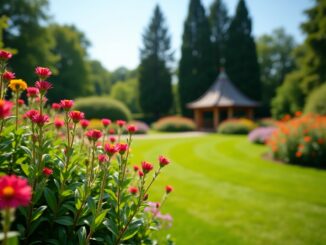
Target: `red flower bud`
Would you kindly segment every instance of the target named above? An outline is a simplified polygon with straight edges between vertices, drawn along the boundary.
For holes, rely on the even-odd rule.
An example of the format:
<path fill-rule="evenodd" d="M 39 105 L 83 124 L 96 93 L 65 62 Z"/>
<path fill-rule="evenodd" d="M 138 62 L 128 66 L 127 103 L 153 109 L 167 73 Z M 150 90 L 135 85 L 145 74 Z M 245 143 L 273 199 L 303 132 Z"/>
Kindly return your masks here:
<path fill-rule="evenodd" d="M 173 187 L 169 185 L 168 184 L 165 188 L 167 194 L 168 194 L 173 191 Z"/>
<path fill-rule="evenodd" d="M 161 167 L 163 167 L 169 164 L 170 162 L 167 158 L 163 156 L 159 156 L 159 163 Z"/>
<path fill-rule="evenodd" d="M 130 188 L 129 186 L 129 192 L 134 195 L 136 195 L 138 192 L 138 188 L 136 187 L 131 186 Z"/>
<path fill-rule="evenodd" d="M 151 163 L 144 161 L 142 163 L 142 169 L 145 174 L 146 174 L 152 170 L 153 169 L 153 165 Z"/>
<path fill-rule="evenodd" d="M 84 119 L 83 118 L 80 122 L 81 127 L 84 129 L 85 129 L 89 126 L 90 122 L 88 120 Z"/>
<path fill-rule="evenodd" d="M 105 144 L 104 147 L 105 152 L 110 156 L 112 156 L 119 151 L 119 150 L 118 146 L 111 144 Z"/>
<path fill-rule="evenodd" d="M 102 121 L 102 125 L 105 127 L 109 126 L 111 124 L 111 120 L 106 118 L 105 118 L 100 121 Z"/>
<path fill-rule="evenodd" d="M 143 198 L 144 201 L 148 200 L 149 195 L 147 194 L 145 194 Z"/>
<path fill-rule="evenodd" d="M 27 96 L 33 98 L 38 97 L 39 93 L 39 89 L 35 87 L 28 87 L 27 90 Z"/>
<path fill-rule="evenodd" d="M 0 50 L 0 59 L 1 61 L 5 61 L 9 60 L 12 56 L 13 55 L 9 52 L 2 50 Z"/>
<path fill-rule="evenodd" d="M 54 124 L 57 129 L 59 129 L 63 127 L 64 125 L 64 121 L 63 121 L 59 119 L 55 119 Z"/>
<path fill-rule="evenodd" d="M 46 123 L 49 121 L 49 116 L 44 114 L 42 114 L 42 115 L 38 113 L 34 115 L 31 120 L 39 126 L 41 127 Z"/>
<path fill-rule="evenodd" d="M 122 127 L 127 123 L 123 120 L 117 120 L 116 123 L 119 127 Z"/>
<path fill-rule="evenodd" d="M 44 175 L 48 176 L 47 177 L 53 174 L 53 170 L 49 168 L 45 167 L 44 167 L 42 171 Z"/>
<path fill-rule="evenodd" d="M 78 123 L 80 120 L 84 119 L 84 113 L 79 111 L 71 111 L 70 113 L 69 111 L 69 116 L 72 120 L 74 123 Z"/>
<path fill-rule="evenodd" d="M 18 101 L 18 105 L 21 106 L 22 106 L 26 103 L 25 102 L 23 99 L 19 99 Z"/>
<path fill-rule="evenodd" d="M 5 71 L 2 76 L 4 77 L 2 78 L 6 81 L 9 81 L 13 79 L 15 79 L 15 73 L 13 73 L 9 71 Z"/>
<path fill-rule="evenodd" d="M 144 175 L 143 171 L 139 170 L 138 173 L 138 174 L 140 178 L 144 176 Z"/>
<path fill-rule="evenodd" d="M 134 164 L 133 168 L 135 172 L 139 170 L 139 166 L 135 165 Z"/>
<path fill-rule="evenodd" d="M 61 109 L 61 105 L 58 103 L 53 103 L 52 105 L 52 109 L 56 110 L 57 111 Z"/>
<path fill-rule="evenodd" d="M 47 78 L 52 75 L 52 73 L 50 69 L 45 67 L 36 67 L 35 70 L 35 74 L 37 75 L 43 80 Z"/>
<path fill-rule="evenodd" d="M 115 143 L 116 141 L 116 137 L 112 136 L 110 136 L 109 139 L 111 143 Z"/>
<path fill-rule="evenodd" d="M 135 133 L 137 131 L 137 127 L 134 125 L 130 125 L 127 127 L 127 131 L 131 134 Z"/>
<path fill-rule="evenodd" d="M 52 84 L 50 82 L 44 81 L 38 81 L 36 82 L 35 83 L 35 87 L 39 89 L 40 93 L 43 94 L 47 91 L 52 88 Z"/>
<path fill-rule="evenodd" d="M 0 119 L 3 119 L 11 115 L 11 110 L 13 106 L 12 102 L 7 101 L 3 100 L 0 100 Z"/>
<path fill-rule="evenodd" d="M 115 130 L 114 129 L 110 129 L 109 132 L 109 134 L 112 134 L 110 135 L 115 134 Z"/>
<path fill-rule="evenodd" d="M 96 141 L 100 138 L 102 137 L 102 132 L 100 130 L 92 129 L 94 130 L 89 130 L 86 134 L 86 135 L 90 141 Z"/>
<path fill-rule="evenodd" d="M 61 100 L 60 104 L 62 108 L 66 111 L 69 111 L 72 107 L 74 103 L 73 100 Z"/>
<path fill-rule="evenodd" d="M 98 157 L 99 162 L 102 163 L 107 162 L 108 159 L 106 155 L 102 154 L 101 153 Z"/>
<path fill-rule="evenodd" d="M 125 153 L 128 149 L 128 144 L 122 143 L 118 144 L 117 143 L 118 150 L 119 148 L 119 152 L 121 155 L 125 154 Z"/>

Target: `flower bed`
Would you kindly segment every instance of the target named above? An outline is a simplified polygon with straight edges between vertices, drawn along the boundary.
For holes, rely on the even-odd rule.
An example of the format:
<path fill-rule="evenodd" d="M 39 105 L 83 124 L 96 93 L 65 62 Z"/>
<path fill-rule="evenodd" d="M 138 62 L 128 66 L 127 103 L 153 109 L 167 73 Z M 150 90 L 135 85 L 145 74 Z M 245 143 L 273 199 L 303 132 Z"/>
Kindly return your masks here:
<path fill-rule="evenodd" d="M 249 141 L 254 142 L 252 143 L 262 144 L 266 144 L 268 140 L 269 140 L 273 133 L 276 129 L 276 127 L 260 127 L 251 131 L 248 136 Z"/>
<path fill-rule="evenodd" d="M 278 129 L 273 134 L 268 143 L 275 159 L 290 163 L 309 166 L 326 167 L 326 116 L 308 115 L 300 116 L 296 118 L 280 123 Z"/>
<path fill-rule="evenodd" d="M 160 216 L 147 213 L 150 187 L 170 161 L 161 155 L 155 164 L 144 161 L 138 166 L 131 168 L 129 151 L 132 147 L 133 137 L 137 130 L 136 126 L 121 120 L 116 121 L 117 128 L 115 137 L 110 136 L 111 119 L 101 119 L 102 130 L 92 129 L 83 112 L 71 110 L 75 101 L 65 100 L 52 104 L 52 109 L 48 110 L 44 107 L 46 96 L 52 87 L 51 83 L 47 81 L 51 74 L 49 68 L 37 67 L 35 71 L 38 79 L 34 87 L 28 87 L 25 81 L 14 78 L 14 74 L 1 76 L 0 85 L 0 158 L 1 162 L 0 171 L 5 175 L 0 178 L 0 208 L 2 212 L 3 244 L 16 244 L 19 238 L 21 244 L 151 244 L 152 233 L 160 228 Z M 5 73 L 6 64 L 12 54 L 0 50 L 0 74 Z M 27 89 L 28 106 L 20 106 L 20 95 Z M 13 101 L 3 100 L 8 85 L 12 91 Z M 172 190 L 172 187 L 168 186 L 162 192 L 164 203 Z M 157 209 L 157 215 L 162 206 L 162 202 Z M 121 135 L 123 131 L 127 132 L 126 136 Z M 8 232 L 13 229 L 19 232 Z"/>
<path fill-rule="evenodd" d="M 226 134 L 247 134 L 251 131 L 257 127 L 257 125 L 252 121 L 248 119 L 241 118 L 239 119 L 231 119 L 223 121 L 219 126 L 217 130 L 219 132 L 217 133 Z"/>
<path fill-rule="evenodd" d="M 183 117 L 177 116 L 168 116 L 170 117 L 165 117 L 160 119 L 156 122 L 153 124 L 153 128 L 158 131 L 167 132 L 178 132 L 193 131 L 196 129 L 196 125 L 195 124 L 191 119 Z"/>

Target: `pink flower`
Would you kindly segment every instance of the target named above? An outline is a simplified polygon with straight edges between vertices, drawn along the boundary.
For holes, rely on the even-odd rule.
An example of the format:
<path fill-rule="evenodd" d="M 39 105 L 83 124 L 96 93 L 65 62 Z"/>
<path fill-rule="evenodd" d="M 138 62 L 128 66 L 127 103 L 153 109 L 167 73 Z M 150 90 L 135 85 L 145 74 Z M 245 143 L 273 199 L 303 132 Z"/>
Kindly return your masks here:
<path fill-rule="evenodd" d="M 47 91 L 52 88 L 52 84 L 50 82 L 44 81 L 38 81 L 36 82 L 35 83 L 35 87 L 39 89 L 40 93 L 43 94 Z"/>
<path fill-rule="evenodd" d="M 139 170 L 139 166 L 135 165 L 134 164 L 133 168 L 135 172 Z"/>
<path fill-rule="evenodd" d="M 136 195 L 138 192 L 138 188 L 136 187 L 131 186 L 130 188 L 129 186 L 129 192 L 134 195 Z"/>
<path fill-rule="evenodd" d="M 21 106 L 25 104 L 25 101 L 22 99 L 18 99 L 18 105 Z"/>
<path fill-rule="evenodd" d="M 11 115 L 11 110 L 13 106 L 12 102 L 7 101 L 3 100 L 0 100 L 0 119 L 3 119 Z"/>
<path fill-rule="evenodd" d="M 163 167 L 169 164 L 170 162 L 167 158 L 163 156 L 159 156 L 159 161 L 160 167 Z"/>
<path fill-rule="evenodd" d="M 123 120 L 117 120 L 116 123 L 119 127 L 122 127 L 127 123 Z"/>
<path fill-rule="evenodd" d="M 45 97 L 42 98 L 42 103 L 44 104 L 49 100 Z M 36 97 L 35 102 L 40 103 L 41 102 L 40 97 Z"/>
<path fill-rule="evenodd" d="M 38 97 L 39 93 L 39 89 L 35 87 L 28 87 L 27 90 L 27 96 L 33 98 Z"/>
<path fill-rule="evenodd" d="M 116 141 L 116 137 L 112 136 L 111 137 L 110 135 L 109 140 L 111 143 L 115 143 Z"/>
<path fill-rule="evenodd" d="M 31 120 L 33 122 L 32 118 L 36 115 L 39 114 L 39 111 L 33 109 L 28 111 L 25 113 L 25 116 Z"/>
<path fill-rule="evenodd" d="M 69 116 L 72 120 L 74 123 L 78 123 L 80 120 L 84 119 L 84 113 L 79 111 L 71 111 L 70 113 L 69 111 Z"/>
<path fill-rule="evenodd" d="M 80 122 L 81 127 L 84 129 L 85 129 L 89 126 L 90 122 L 88 120 L 84 119 L 83 118 Z"/>
<path fill-rule="evenodd" d="M 119 151 L 119 150 L 118 146 L 111 144 L 105 144 L 104 147 L 105 152 L 110 156 L 112 156 Z"/>
<path fill-rule="evenodd" d="M 86 134 L 86 135 L 90 141 L 94 141 L 94 142 L 98 140 L 98 139 L 102 137 L 102 132 L 100 130 L 92 129 L 93 130 L 89 130 Z"/>
<path fill-rule="evenodd" d="M 111 124 L 111 120 L 106 118 L 103 118 L 102 121 L 103 126 L 106 127 L 110 125 Z"/>
<path fill-rule="evenodd" d="M 98 157 L 99 162 L 102 163 L 109 161 L 108 160 L 107 156 L 103 154 L 100 154 Z"/>
<path fill-rule="evenodd" d="M 136 132 L 137 131 L 137 127 L 134 125 L 128 125 L 127 130 L 130 134 L 132 134 Z"/>
<path fill-rule="evenodd" d="M 112 134 L 110 135 L 115 134 L 115 130 L 114 129 L 110 129 L 109 132 L 109 134 Z"/>
<path fill-rule="evenodd" d="M 118 144 L 117 143 L 118 150 L 121 155 L 123 155 L 128 149 L 128 144 L 122 143 Z"/>
<path fill-rule="evenodd" d="M 139 169 L 138 174 L 140 178 L 144 176 L 144 172 L 140 170 Z"/>
<path fill-rule="evenodd" d="M 9 52 L 2 50 L 0 50 L 0 59 L 1 61 L 5 61 L 9 60 L 12 56 L 13 55 Z"/>
<path fill-rule="evenodd" d="M 168 184 L 165 188 L 167 194 L 168 194 L 173 191 L 173 187 L 169 185 Z"/>
<path fill-rule="evenodd" d="M 2 76 L 4 77 L 2 78 L 6 81 L 9 81 L 13 79 L 15 79 L 15 73 L 13 73 L 9 71 L 5 71 Z"/>
<path fill-rule="evenodd" d="M 16 208 L 20 206 L 26 206 L 30 204 L 30 202 L 32 195 L 32 189 L 28 184 L 27 180 L 22 178 L 15 175 L 7 176 L 7 175 L 0 178 L 0 207 L 1 209 L 6 208 Z"/>
<path fill-rule="evenodd" d="M 60 104 L 62 108 L 66 111 L 69 111 L 72 107 L 74 103 L 73 100 L 61 100 Z"/>
<path fill-rule="evenodd" d="M 58 129 L 62 128 L 64 125 L 64 121 L 56 118 L 54 122 L 55 127 Z"/>
<path fill-rule="evenodd" d="M 41 127 L 45 125 L 44 124 L 48 122 L 49 120 L 49 116 L 44 114 L 40 115 L 42 114 L 38 113 L 34 115 L 31 120 L 39 126 Z"/>
<path fill-rule="evenodd" d="M 61 109 L 61 104 L 57 103 L 53 103 L 51 107 L 53 107 L 51 108 L 57 111 Z"/>
<path fill-rule="evenodd" d="M 145 174 L 146 174 L 152 170 L 153 169 L 153 165 L 151 163 L 144 161 L 142 163 L 142 169 Z"/>
<path fill-rule="evenodd" d="M 45 67 L 36 67 L 35 72 L 39 77 L 43 80 L 47 78 L 52 75 L 52 73 L 50 69 Z"/>
<path fill-rule="evenodd" d="M 45 167 L 44 167 L 42 171 L 44 175 L 48 177 L 49 176 L 53 174 L 53 170 L 49 168 Z"/>

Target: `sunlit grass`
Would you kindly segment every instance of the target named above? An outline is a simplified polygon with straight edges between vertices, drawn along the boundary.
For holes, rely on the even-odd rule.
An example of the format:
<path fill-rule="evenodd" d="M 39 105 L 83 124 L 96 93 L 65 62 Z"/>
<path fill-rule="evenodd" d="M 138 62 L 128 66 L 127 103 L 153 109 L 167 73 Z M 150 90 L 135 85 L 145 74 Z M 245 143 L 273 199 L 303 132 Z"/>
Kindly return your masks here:
<path fill-rule="evenodd" d="M 203 137 L 167 139 L 137 139 L 135 142 L 133 162 L 137 163 L 144 159 L 155 162 L 159 154 L 164 154 L 172 160 L 172 164 L 165 169 L 150 194 L 150 200 L 159 201 L 166 184 L 173 185 L 175 189 L 163 211 L 171 214 L 174 218 L 173 228 L 167 231 L 177 240 L 177 244 L 312 244 L 326 244 L 326 171 L 281 164 L 261 159 L 262 154 L 268 150 L 265 146 L 254 145 L 248 142 L 245 136 L 233 136 L 208 135 Z"/>

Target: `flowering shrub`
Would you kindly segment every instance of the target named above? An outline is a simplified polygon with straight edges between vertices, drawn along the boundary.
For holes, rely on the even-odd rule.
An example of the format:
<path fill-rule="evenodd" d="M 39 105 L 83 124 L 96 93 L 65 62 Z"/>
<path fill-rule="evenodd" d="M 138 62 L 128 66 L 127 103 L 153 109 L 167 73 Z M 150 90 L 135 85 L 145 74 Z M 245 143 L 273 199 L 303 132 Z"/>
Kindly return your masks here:
<path fill-rule="evenodd" d="M 120 119 L 128 121 L 131 119 L 131 114 L 128 108 L 121 102 L 108 97 L 99 97 L 93 96 L 95 97 L 88 97 L 76 99 L 75 108 L 77 110 L 83 111 L 88 119 L 100 119 L 104 117 L 109 118 L 114 121 Z"/>
<path fill-rule="evenodd" d="M 272 133 L 277 129 L 274 127 L 258 127 L 250 132 L 248 136 L 249 141 L 253 142 L 254 143 L 262 144 L 266 144 L 268 140 L 269 140 L 272 135 Z"/>
<path fill-rule="evenodd" d="M 156 122 L 153 124 L 153 128 L 158 131 L 167 132 L 176 132 L 193 131 L 196 129 L 196 125 L 195 124 L 191 119 L 183 117 L 177 116 L 168 116 L 170 117 L 165 117 L 160 119 Z"/>
<path fill-rule="evenodd" d="M 136 121 L 132 120 L 134 121 L 130 121 L 130 124 L 135 126 L 137 129 L 135 132 L 135 134 L 145 134 L 148 132 L 149 128 L 149 126 L 145 123 L 141 121 Z M 98 119 L 92 119 L 88 121 L 90 122 L 89 127 L 102 130 L 104 126 L 102 120 Z M 109 130 L 112 130 L 113 134 L 116 132 L 117 132 L 118 126 L 116 123 L 111 123 L 113 124 L 110 124 Z M 128 133 L 126 128 L 125 127 L 122 133 L 124 134 Z"/>
<path fill-rule="evenodd" d="M 295 164 L 311 166 L 326 167 L 326 117 L 324 116 L 305 115 L 280 123 L 278 128 L 272 135 L 268 143 L 272 151 L 274 158 L 286 162 Z"/>
<path fill-rule="evenodd" d="M 103 128 L 101 130 L 89 128 L 89 121 L 83 118 L 87 115 L 80 111 L 73 110 L 74 100 L 62 100 L 58 103 L 54 103 L 49 111 L 44 108 L 45 97 L 53 85 L 47 81 L 51 74 L 49 68 L 37 67 L 35 72 L 38 77 L 34 87 L 28 87 L 24 80 L 5 80 L 1 74 L 5 74 L 6 64 L 9 56 L 0 51 L 0 163 L 0 172 L 4 174 L 0 179 L 0 209 L 2 213 L 2 224 L 3 232 L 0 236 L 4 244 L 12 244 L 10 240 L 14 235 L 17 240 L 17 233 L 9 232 L 11 229 L 19 231 L 20 244 L 152 244 L 151 237 L 154 230 L 160 229 L 160 222 L 155 215 L 149 215 L 145 208 L 149 206 L 148 200 L 150 188 L 162 171 L 171 162 L 165 157 L 159 156 L 156 164 L 144 161 L 137 167 L 137 171 L 129 167 L 133 137 L 137 130 L 136 126 L 127 124 L 121 120 L 116 121 L 117 127 L 113 141 L 109 127 L 112 122 L 108 119 L 102 119 Z M 28 106 L 20 107 L 19 102 L 21 93 L 27 88 Z M 3 100 L 8 85 L 13 93 L 13 102 Z M 160 207 L 162 206 L 170 192 L 170 188 L 166 187 Z M 129 133 L 124 136 L 120 134 L 125 130 Z"/>
<path fill-rule="evenodd" d="M 251 131 L 257 127 L 257 125 L 252 121 L 248 119 L 240 118 L 242 119 L 230 119 L 222 122 L 217 129 L 218 133 L 227 134 L 247 134 Z"/>

